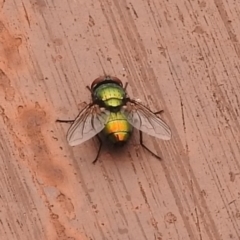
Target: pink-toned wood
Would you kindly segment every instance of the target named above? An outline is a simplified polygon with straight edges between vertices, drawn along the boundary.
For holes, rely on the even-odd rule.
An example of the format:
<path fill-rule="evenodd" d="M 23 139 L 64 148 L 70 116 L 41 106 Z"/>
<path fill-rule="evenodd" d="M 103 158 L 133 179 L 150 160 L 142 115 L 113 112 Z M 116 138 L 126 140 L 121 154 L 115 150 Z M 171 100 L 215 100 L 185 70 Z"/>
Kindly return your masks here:
<path fill-rule="evenodd" d="M 240 99 L 240 2 L 223 0 L 195 1 L 179 0 L 93 1 L 1 0 L 0 5 L 0 182 L 0 240 L 92 240 L 106 239 L 171 240 L 221 240 L 240 239 L 240 119 L 239 115 Z M 144 143 L 163 158 L 160 162 L 140 147 L 137 131 L 127 146 L 121 150 L 114 150 L 105 145 L 96 166 L 92 165 L 98 146 L 94 139 L 74 148 L 68 146 L 65 137 L 68 128 L 67 124 L 54 123 L 56 119 L 73 119 L 83 106 L 81 102 L 90 102 L 90 93 L 86 88 L 94 79 L 105 74 L 109 74 L 129 83 L 128 89 L 129 95 L 140 99 L 154 111 L 164 109 L 162 117 L 171 127 L 173 136 L 171 141 L 163 141 L 144 135 Z"/>

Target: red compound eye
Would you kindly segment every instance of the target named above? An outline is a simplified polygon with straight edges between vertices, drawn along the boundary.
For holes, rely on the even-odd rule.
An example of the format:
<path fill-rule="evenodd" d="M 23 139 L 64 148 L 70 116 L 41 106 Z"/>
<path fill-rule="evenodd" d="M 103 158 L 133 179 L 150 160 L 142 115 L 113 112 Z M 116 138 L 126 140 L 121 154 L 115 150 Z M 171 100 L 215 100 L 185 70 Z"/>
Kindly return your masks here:
<path fill-rule="evenodd" d="M 97 85 L 100 83 L 104 82 L 105 81 L 111 81 L 116 83 L 121 86 L 123 86 L 122 81 L 116 77 L 104 76 L 100 76 L 102 77 L 99 77 L 93 81 L 91 85 L 91 89 L 92 89 Z"/>
<path fill-rule="evenodd" d="M 123 86 L 122 82 L 119 78 L 115 77 L 110 77 L 110 79 L 117 83 L 121 86 Z"/>
<path fill-rule="evenodd" d="M 92 90 L 95 86 L 96 85 L 104 81 L 105 79 L 106 78 L 102 76 L 97 78 L 92 82 L 91 87 Z"/>

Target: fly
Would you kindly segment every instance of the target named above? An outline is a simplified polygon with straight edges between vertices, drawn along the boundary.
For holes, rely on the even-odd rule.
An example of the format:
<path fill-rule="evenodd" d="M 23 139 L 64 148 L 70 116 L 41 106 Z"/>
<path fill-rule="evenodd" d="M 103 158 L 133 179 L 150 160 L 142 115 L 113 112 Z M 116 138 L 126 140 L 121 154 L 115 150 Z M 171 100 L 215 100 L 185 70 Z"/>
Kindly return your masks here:
<path fill-rule="evenodd" d="M 138 129 L 140 134 L 140 145 L 158 159 L 162 159 L 160 157 L 151 151 L 148 147 L 144 145 L 142 132 L 147 133 L 147 134 L 163 140 L 171 140 L 171 130 L 167 124 L 156 115 L 163 111 L 160 111 L 155 113 L 142 104 L 139 100 L 135 100 L 128 97 L 126 90 L 128 83 L 126 83 L 124 87 L 121 80 L 116 77 L 106 76 L 104 77 L 100 77 L 94 80 L 91 87 L 86 87 L 91 91 L 92 102 L 85 106 L 76 118 L 75 120 L 57 120 L 57 122 L 72 123 L 67 133 L 67 140 L 70 146 L 75 146 L 81 144 L 95 136 L 96 136 L 99 142 L 99 146 L 97 154 L 93 162 L 95 164 L 99 157 L 102 146 L 102 141 L 99 135 L 101 131 L 108 140 L 117 145 L 124 145 L 129 139 L 134 128 Z"/>

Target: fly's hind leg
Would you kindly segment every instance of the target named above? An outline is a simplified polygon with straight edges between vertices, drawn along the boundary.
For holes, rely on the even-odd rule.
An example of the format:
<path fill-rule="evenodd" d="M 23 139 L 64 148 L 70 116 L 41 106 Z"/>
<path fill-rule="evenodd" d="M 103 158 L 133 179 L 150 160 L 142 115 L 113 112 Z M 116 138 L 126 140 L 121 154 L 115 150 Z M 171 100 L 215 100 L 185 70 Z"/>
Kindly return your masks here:
<path fill-rule="evenodd" d="M 160 160 L 161 160 L 161 157 L 160 157 L 151 151 L 148 147 L 144 145 L 143 140 L 143 136 L 142 131 L 139 131 L 140 135 L 140 144 L 141 146 L 155 157 Z M 159 110 L 161 111 L 154 112 L 155 115 L 160 114 L 164 112 L 164 110 Z"/>
<path fill-rule="evenodd" d="M 65 123 L 72 123 L 76 120 L 63 120 L 57 119 L 56 122 Z"/>
<path fill-rule="evenodd" d="M 97 161 L 99 157 L 101 151 L 102 145 L 102 141 L 99 135 L 96 135 L 97 138 L 99 142 L 99 146 L 97 154 L 93 162 L 91 163 L 95 164 Z"/>
<path fill-rule="evenodd" d="M 146 150 L 150 153 L 155 157 L 160 160 L 161 160 L 161 157 L 160 157 L 151 151 L 148 147 L 144 145 L 143 140 L 143 138 L 142 131 L 139 131 L 140 135 L 140 145 Z"/>
<path fill-rule="evenodd" d="M 156 115 L 160 114 L 164 112 L 164 110 L 161 110 L 153 113 Z"/>
<path fill-rule="evenodd" d="M 93 162 L 91 163 L 95 164 L 97 161 L 99 157 L 102 146 L 102 141 L 100 137 L 98 136 L 100 135 L 96 135 L 97 138 L 99 142 L 99 146 L 97 154 Z M 76 120 L 61 120 L 57 119 L 56 122 L 65 123 L 72 123 Z"/>

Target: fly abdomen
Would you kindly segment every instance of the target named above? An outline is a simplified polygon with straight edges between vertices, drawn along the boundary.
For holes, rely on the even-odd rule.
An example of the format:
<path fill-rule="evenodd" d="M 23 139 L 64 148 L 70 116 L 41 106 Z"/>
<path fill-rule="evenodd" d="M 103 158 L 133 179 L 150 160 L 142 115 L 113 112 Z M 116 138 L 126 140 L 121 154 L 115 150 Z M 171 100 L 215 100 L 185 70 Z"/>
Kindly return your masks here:
<path fill-rule="evenodd" d="M 128 122 L 125 117 L 121 112 L 114 113 L 112 112 L 107 123 L 106 124 L 104 130 L 103 128 L 103 132 L 105 135 L 111 142 L 116 143 L 123 143 L 127 141 L 131 135 L 132 131 L 132 127 Z"/>
<path fill-rule="evenodd" d="M 109 134 L 107 137 L 107 139 L 116 145 L 123 145 L 127 142 L 131 135 L 131 133 L 127 132 L 116 132 Z"/>

